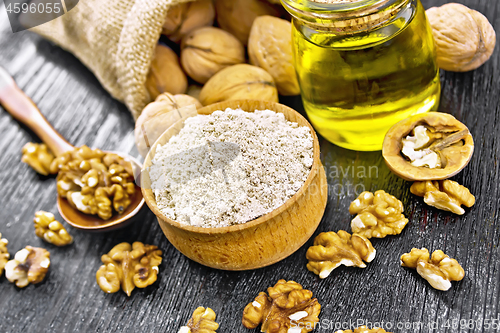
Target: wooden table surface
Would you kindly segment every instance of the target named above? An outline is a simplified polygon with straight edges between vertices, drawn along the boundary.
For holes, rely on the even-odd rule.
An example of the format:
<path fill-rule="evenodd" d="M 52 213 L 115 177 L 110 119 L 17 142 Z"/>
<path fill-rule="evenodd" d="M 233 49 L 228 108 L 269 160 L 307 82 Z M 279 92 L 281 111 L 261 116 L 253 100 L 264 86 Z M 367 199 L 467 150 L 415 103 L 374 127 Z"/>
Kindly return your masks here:
<path fill-rule="evenodd" d="M 39 139 L 0 108 L 0 183 L 0 233 L 8 239 L 11 256 L 27 245 L 44 247 L 51 252 L 51 269 L 43 283 L 20 289 L 0 276 L 0 332 L 175 332 L 188 321 L 193 310 L 199 306 L 210 307 L 216 311 L 221 332 L 259 332 L 245 329 L 241 324 L 242 310 L 256 295 L 281 279 L 294 280 L 311 290 L 322 306 L 321 325 L 315 332 L 334 332 L 341 325 L 381 322 L 393 332 L 499 332 L 500 308 L 500 221 L 499 159 L 500 151 L 500 54 L 498 45 L 492 57 L 482 68 L 466 73 L 442 72 L 442 96 L 439 110 L 452 114 L 468 126 L 475 140 L 475 152 L 469 165 L 453 179 L 466 186 L 476 195 L 477 203 L 461 217 L 429 207 L 408 191 L 411 184 L 394 176 L 385 165 L 380 152 L 356 152 L 342 149 L 322 140 L 322 159 L 328 175 L 329 199 L 324 217 L 315 235 L 323 231 L 350 230 L 349 204 L 361 190 L 385 190 L 402 200 L 409 223 L 401 235 L 372 240 L 377 252 L 377 258 L 365 269 L 340 267 L 323 281 L 307 270 L 305 254 L 313 239 L 286 259 L 269 267 L 245 272 L 220 271 L 202 266 L 184 257 L 164 237 L 153 214 L 147 211 L 142 220 L 124 229 L 104 234 L 91 234 L 67 227 L 75 239 L 74 245 L 59 249 L 35 237 L 32 219 L 36 210 L 56 212 L 56 185 L 53 177 L 41 177 L 20 161 L 22 145 Z M 30 32 L 11 33 L 4 6 L 0 3 L 0 64 L 11 73 L 19 85 L 34 101 L 57 130 L 72 143 L 137 154 L 133 136 L 134 122 L 127 109 L 108 94 L 93 75 L 75 57 Z M 122 241 L 138 241 L 159 246 L 164 254 L 157 283 L 145 289 L 136 289 L 129 298 L 123 292 L 104 294 L 95 282 L 95 273 L 101 264 L 100 256 Z M 432 250 L 440 249 L 460 262 L 466 271 L 465 278 L 446 292 L 435 291 L 414 271 L 400 267 L 399 256 L 413 247 L 426 247 Z M 483 13 L 500 33 L 500 0 L 465 0 L 461 2 Z M 425 8 L 447 2 L 442 0 L 423 0 Z M 285 102 L 300 109 L 297 99 L 291 98 Z"/>

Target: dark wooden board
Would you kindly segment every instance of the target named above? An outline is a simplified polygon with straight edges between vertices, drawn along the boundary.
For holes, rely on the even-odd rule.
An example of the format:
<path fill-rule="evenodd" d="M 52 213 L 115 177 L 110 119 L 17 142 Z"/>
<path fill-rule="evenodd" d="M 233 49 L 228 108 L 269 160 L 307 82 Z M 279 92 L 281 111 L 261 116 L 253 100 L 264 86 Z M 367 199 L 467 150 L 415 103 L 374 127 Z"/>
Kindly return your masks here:
<path fill-rule="evenodd" d="M 66 248 L 53 247 L 35 236 L 32 220 L 35 211 L 43 209 L 56 213 L 56 185 L 53 178 L 39 176 L 20 161 L 21 148 L 26 142 L 38 140 L 32 133 L 11 118 L 4 110 L 0 111 L 0 182 L 0 231 L 8 240 L 11 255 L 27 245 L 42 246 L 51 252 L 52 263 L 46 280 L 41 284 L 19 289 L 0 276 L 0 332 L 175 332 L 186 323 L 195 307 L 208 306 L 216 311 L 221 332 L 259 332 L 245 329 L 240 322 L 243 309 L 256 295 L 282 278 L 296 281 L 312 291 L 322 305 L 320 319 L 324 325 L 314 332 L 335 332 L 335 324 L 362 321 L 392 323 L 392 332 L 499 332 L 479 323 L 487 321 L 499 324 L 500 314 L 500 222 L 499 158 L 500 152 L 500 53 L 497 47 L 493 56 L 482 68 L 466 73 L 442 72 L 442 96 L 439 110 L 452 114 L 468 126 L 475 139 L 475 153 L 468 167 L 453 178 L 468 187 L 477 198 L 477 204 L 460 217 L 431 208 L 409 192 L 410 184 L 392 175 L 383 162 L 380 152 L 367 153 L 347 151 L 322 140 L 322 159 L 327 171 L 330 190 L 326 213 L 315 235 L 323 231 L 350 230 L 348 207 L 356 191 L 384 189 L 402 200 L 410 222 L 401 235 L 373 241 L 378 257 L 365 269 L 339 267 L 328 279 L 321 280 L 306 269 L 305 253 L 312 239 L 292 256 L 270 267 L 246 272 L 227 272 L 206 268 L 182 256 L 164 237 L 152 213 L 147 210 L 142 220 L 124 229 L 104 234 L 91 234 L 68 228 L 76 243 Z M 34 100 L 51 123 L 72 143 L 138 154 L 134 147 L 132 118 L 124 106 L 110 97 L 93 75 L 72 55 L 29 32 L 11 33 L 4 6 L 0 3 L 0 62 L 14 77 L 22 89 Z M 158 282 L 145 289 L 136 289 L 130 298 L 121 292 L 110 295 L 103 293 L 95 283 L 95 274 L 101 263 L 100 256 L 122 241 L 138 241 L 158 245 L 164 252 Z M 413 271 L 400 267 L 399 256 L 412 248 L 424 246 L 432 250 L 441 249 L 461 263 L 467 272 L 464 280 L 454 284 L 449 292 L 440 292 L 433 289 Z M 460 2 L 485 14 L 500 32 L 500 0 L 465 0 Z M 423 0 L 425 8 L 448 2 L 441 0 Z M 286 103 L 300 109 L 300 100 L 291 97 Z M 364 167 L 365 174 L 358 174 Z"/>

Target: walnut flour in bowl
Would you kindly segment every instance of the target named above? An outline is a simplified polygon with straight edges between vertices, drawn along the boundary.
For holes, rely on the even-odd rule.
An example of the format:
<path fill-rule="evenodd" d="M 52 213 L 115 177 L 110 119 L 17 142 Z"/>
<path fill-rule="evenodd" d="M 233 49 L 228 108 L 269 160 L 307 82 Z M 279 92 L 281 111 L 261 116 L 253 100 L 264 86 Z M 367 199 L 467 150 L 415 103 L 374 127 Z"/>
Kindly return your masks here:
<path fill-rule="evenodd" d="M 149 172 L 157 206 L 165 216 L 183 224 L 204 227 L 221 227 L 244 223 L 270 212 L 283 204 L 301 188 L 310 173 L 313 162 L 313 139 L 309 128 L 286 120 L 283 114 L 268 110 L 249 112 L 229 108 L 224 111 L 216 111 L 209 115 L 200 115 L 186 119 L 182 130 L 164 145 L 158 145 Z"/>

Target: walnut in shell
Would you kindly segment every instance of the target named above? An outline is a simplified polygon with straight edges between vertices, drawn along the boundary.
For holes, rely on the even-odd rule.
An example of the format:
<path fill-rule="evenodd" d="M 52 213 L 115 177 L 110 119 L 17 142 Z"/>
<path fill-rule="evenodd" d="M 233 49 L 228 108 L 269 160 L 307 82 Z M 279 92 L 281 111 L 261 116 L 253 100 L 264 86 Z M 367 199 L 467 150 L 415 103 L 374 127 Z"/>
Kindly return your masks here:
<path fill-rule="evenodd" d="M 185 35 L 194 30 L 201 27 L 213 25 L 215 14 L 214 4 L 212 0 L 198 0 L 176 5 L 172 7 L 168 10 L 167 16 L 162 30 L 162 34 L 167 36 L 172 41 L 177 42 L 181 40 Z"/>
<path fill-rule="evenodd" d="M 193 313 L 191 318 L 186 326 L 181 327 L 178 333 L 215 333 L 218 328 L 219 328 L 219 324 L 215 322 L 216 318 L 215 312 L 211 308 L 198 307 Z"/>
<path fill-rule="evenodd" d="M 188 95 L 180 94 L 174 95 L 167 93 L 163 93 L 157 97 L 155 101 L 146 106 L 137 120 L 135 126 L 135 142 L 139 152 L 145 158 L 151 146 L 161 134 L 177 121 L 185 117 L 196 115 L 197 109 L 202 107 L 201 103 L 195 98 Z"/>
<path fill-rule="evenodd" d="M 300 94 L 299 86 L 293 62 L 291 33 L 292 27 L 289 21 L 279 18 L 267 15 L 258 17 L 254 21 L 250 34 L 248 45 L 248 51 L 251 64 L 262 68 L 269 72 L 275 81 L 278 91 L 282 95 L 296 95 Z"/>
<path fill-rule="evenodd" d="M 205 83 L 216 73 L 222 69 L 233 65 L 245 62 L 245 54 L 244 47 L 238 39 L 229 33 L 221 29 L 213 27 L 204 27 L 195 30 L 185 36 L 182 41 L 181 46 L 181 63 L 183 68 L 191 78 L 200 83 Z"/>
<path fill-rule="evenodd" d="M 279 16 L 282 12 L 281 6 L 272 5 L 264 1 L 258 0 L 215 0 L 215 6 L 217 14 L 217 21 L 219 26 L 223 29 L 229 32 L 235 36 L 245 45 L 247 45 L 251 28 L 256 17 L 264 15 Z"/>
<path fill-rule="evenodd" d="M 403 206 L 400 200 L 382 190 L 373 193 L 366 191 L 361 193 L 350 205 L 349 210 L 350 214 L 358 214 L 351 222 L 351 226 L 353 233 L 361 235 L 367 238 L 383 238 L 389 235 L 395 235 L 400 234 L 408 222 L 408 220 L 403 214 Z"/>
<path fill-rule="evenodd" d="M 55 157 L 45 144 L 38 144 L 30 142 L 23 146 L 22 151 L 22 157 L 21 161 L 27 164 L 37 172 L 45 176 L 49 175 L 50 171 L 50 166 L 52 162 Z"/>
<path fill-rule="evenodd" d="M 185 92 L 187 88 L 187 78 L 182 69 L 181 68 L 178 57 L 173 50 L 168 47 L 161 44 L 158 44 L 155 50 L 155 54 L 151 64 L 150 71 L 146 80 L 146 88 L 152 100 L 156 99 L 159 94 L 166 92 L 173 94 L 181 94 Z"/>
<path fill-rule="evenodd" d="M 425 248 L 419 249 L 413 248 L 410 253 L 406 253 L 401 256 L 401 266 L 410 268 L 417 269 L 417 273 L 427 280 L 432 287 L 438 290 L 446 291 L 451 288 L 451 281 L 459 281 L 463 279 L 465 272 L 459 263 L 455 260 L 444 254 L 442 250 L 437 250 L 432 253 L 432 256 L 429 260 L 429 251 Z"/>
<path fill-rule="evenodd" d="M 443 180 L 439 181 L 429 181 L 415 182 L 410 188 L 411 193 L 423 197 L 425 203 L 436 208 L 452 212 L 459 215 L 463 215 L 466 211 L 460 205 L 464 205 L 469 208 L 473 206 L 475 202 L 475 198 L 466 187 L 463 186 L 454 181 L 448 180 Z"/>
<path fill-rule="evenodd" d="M 485 16 L 478 12 L 458 3 L 449 3 L 439 7 L 432 7 L 427 10 L 426 14 L 432 28 L 433 36 L 437 46 L 437 58 L 438 66 L 444 70 L 462 72 L 469 71 L 477 68 L 489 59 L 494 50 L 496 41 L 496 35 L 494 29 Z"/>
<path fill-rule="evenodd" d="M 365 268 L 366 266 L 364 262 L 370 262 L 375 258 L 376 252 L 371 243 L 368 239 L 360 235 L 355 234 L 351 235 L 343 230 L 341 230 L 336 233 L 332 231 L 320 233 L 314 240 L 314 245 L 307 250 L 306 257 L 309 261 L 307 265 L 307 269 L 318 275 L 322 279 L 328 277 L 333 270 L 341 265 Z"/>
<path fill-rule="evenodd" d="M 282 279 L 277 282 L 275 286 L 268 288 L 268 294 L 260 292 L 253 302 L 250 303 L 244 308 L 242 322 L 246 328 L 253 329 L 262 324 L 260 331 L 270 333 L 300 332 L 303 333 L 312 331 L 319 320 L 318 317 L 321 307 L 316 298 L 312 299 L 312 292 L 308 290 L 303 289 L 301 285 L 293 281 L 287 281 Z"/>
<path fill-rule="evenodd" d="M 99 286 L 105 293 L 114 293 L 122 289 L 129 297 L 135 287 L 144 288 L 152 284 L 157 280 L 158 268 L 162 261 L 162 251 L 153 245 L 145 245 L 140 242 L 135 242 L 131 245 L 125 242 L 117 245 L 107 254 L 104 254 L 101 258 L 103 264 L 96 273 L 96 279 Z"/>
<path fill-rule="evenodd" d="M 406 180 L 414 181 L 433 180 L 440 180 L 448 178 L 460 172 L 468 163 L 472 156 L 474 148 L 473 138 L 466 126 L 449 114 L 437 112 L 429 112 L 410 117 L 399 122 L 392 126 L 386 134 L 383 144 L 382 154 L 389 169 L 398 176 Z M 430 161 L 433 155 L 435 162 Z"/>
<path fill-rule="evenodd" d="M 10 283 L 15 283 L 18 288 L 23 288 L 30 284 L 36 284 L 41 282 L 45 277 L 50 266 L 50 253 L 46 250 L 42 248 L 27 246 L 26 248 L 17 252 L 13 259 L 7 262 L 5 266 L 5 274 Z"/>
<path fill-rule="evenodd" d="M 10 255 L 7 250 L 8 240 L 4 238 L 2 238 L 2 234 L 0 232 L 0 277 L 3 273 L 4 268 L 10 257 Z"/>
<path fill-rule="evenodd" d="M 278 93 L 273 79 L 271 75 L 261 68 L 246 64 L 239 64 L 225 68 L 217 73 L 205 84 L 200 93 L 200 101 L 203 105 L 207 105 L 223 101 L 230 100 L 249 99 L 278 102 Z"/>

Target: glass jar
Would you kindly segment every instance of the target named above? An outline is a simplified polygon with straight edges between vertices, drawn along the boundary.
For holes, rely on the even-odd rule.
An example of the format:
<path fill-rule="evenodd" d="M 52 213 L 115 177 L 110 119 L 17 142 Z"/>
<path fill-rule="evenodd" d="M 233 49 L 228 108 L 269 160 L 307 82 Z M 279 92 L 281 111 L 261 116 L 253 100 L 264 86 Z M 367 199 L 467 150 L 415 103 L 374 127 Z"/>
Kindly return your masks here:
<path fill-rule="evenodd" d="M 282 0 L 283 5 L 292 15 L 292 41 L 295 65 L 304 106 L 311 123 L 324 138 L 342 147 L 355 150 L 380 150 L 385 133 L 395 123 L 410 116 L 437 108 L 440 92 L 439 70 L 437 66 L 435 49 L 430 26 L 426 18 L 424 9 L 419 0 Z"/>

